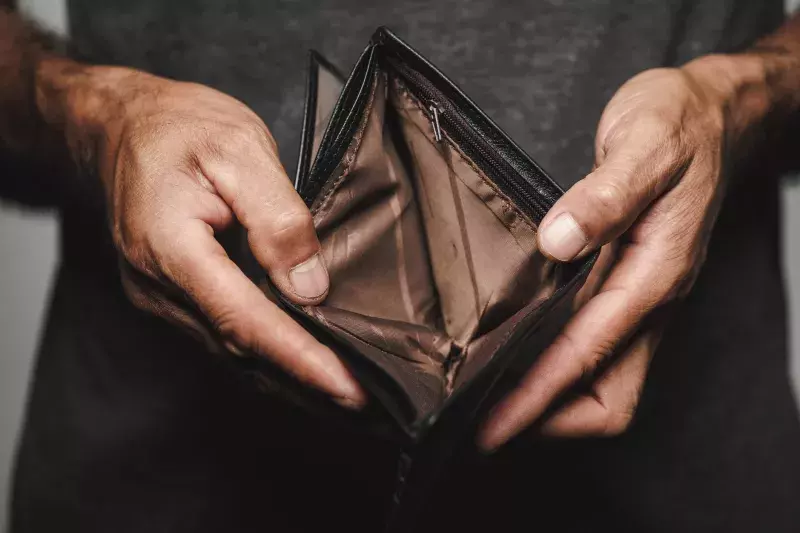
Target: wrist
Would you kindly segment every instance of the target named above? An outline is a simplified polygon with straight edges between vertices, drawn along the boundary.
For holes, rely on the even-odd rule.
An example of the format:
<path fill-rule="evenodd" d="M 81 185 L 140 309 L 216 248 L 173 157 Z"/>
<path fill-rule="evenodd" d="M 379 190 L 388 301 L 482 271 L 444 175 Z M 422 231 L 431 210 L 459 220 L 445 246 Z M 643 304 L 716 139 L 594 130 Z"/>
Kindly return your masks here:
<path fill-rule="evenodd" d="M 35 78 L 36 106 L 49 131 L 57 135 L 59 143 L 67 148 L 69 156 L 82 174 L 100 179 L 105 189 L 111 184 L 106 182 L 113 174 L 113 155 L 124 126 L 126 114 L 135 100 L 131 92 L 136 92 L 140 84 L 139 79 L 150 75 L 129 68 L 85 65 L 59 57 L 45 58 L 38 65 Z"/>
<path fill-rule="evenodd" d="M 115 119 L 120 117 L 124 99 L 121 92 L 125 84 L 124 77 L 132 72 L 127 69 L 111 67 L 100 67 L 85 65 L 59 57 L 48 57 L 41 60 L 36 68 L 35 79 L 36 107 L 43 121 L 52 129 L 63 133 L 71 149 L 77 144 L 90 142 L 92 137 L 103 132 Z"/>
<path fill-rule="evenodd" d="M 778 104 L 769 84 L 769 66 L 763 58 L 757 55 L 743 54 L 739 55 L 709 55 L 693 60 L 681 68 L 700 85 L 705 93 L 718 109 L 721 114 L 725 136 L 734 146 L 750 131 L 764 122 Z"/>
<path fill-rule="evenodd" d="M 743 53 L 726 55 L 721 54 L 704 56 L 688 63 L 681 68 L 705 88 L 720 107 L 726 136 L 733 146 L 752 140 L 753 134 L 764 135 L 775 126 L 773 122 L 794 113 L 800 103 L 797 97 L 800 86 L 800 65 L 792 54 L 770 48 L 754 48 Z"/>

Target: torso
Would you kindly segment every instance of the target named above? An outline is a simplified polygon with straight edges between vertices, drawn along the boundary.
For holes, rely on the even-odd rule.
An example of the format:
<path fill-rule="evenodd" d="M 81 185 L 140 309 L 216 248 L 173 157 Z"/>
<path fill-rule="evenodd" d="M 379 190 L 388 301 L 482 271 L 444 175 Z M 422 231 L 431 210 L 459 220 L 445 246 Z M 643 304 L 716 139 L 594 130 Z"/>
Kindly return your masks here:
<path fill-rule="evenodd" d="M 245 387 L 190 339 L 129 306 L 118 284 L 113 256 L 99 218 L 64 212 L 63 263 L 40 356 L 16 480 L 15 531 L 264 531 L 313 531 L 338 526 L 371 533 L 377 531 L 394 481 L 394 447 L 313 420 Z M 781 22 L 781 1 L 570 1 L 506 2 L 441 0 L 437 2 L 274 2 L 70 0 L 70 25 L 77 48 L 92 61 L 131 65 L 176 78 L 208 83 L 243 100 L 262 116 L 277 138 L 286 168 L 292 173 L 298 144 L 307 48 L 317 48 L 346 72 L 378 25 L 387 24 L 439 66 L 566 188 L 591 168 L 594 130 L 605 103 L 627 78 L 646 68 L 679 64 L 700 54 L 739 49 Z M 432 502 L 429 529 L 470 531 L 547 530 L 551 519 L 562 531 L 615 528 L 636 531 L 783 531 L 800 522 L 795 496 L 800 493 L 800 431 L 786 376 L 786 336 L 779 264 L 777 180 L 761 175 L 732 190 L 721 214 L 704 271 L 668 333 L 654 363 L 637 424 L 623 438 L 563 443 L 520 442 L 494 458 L 463 465 Z"/>

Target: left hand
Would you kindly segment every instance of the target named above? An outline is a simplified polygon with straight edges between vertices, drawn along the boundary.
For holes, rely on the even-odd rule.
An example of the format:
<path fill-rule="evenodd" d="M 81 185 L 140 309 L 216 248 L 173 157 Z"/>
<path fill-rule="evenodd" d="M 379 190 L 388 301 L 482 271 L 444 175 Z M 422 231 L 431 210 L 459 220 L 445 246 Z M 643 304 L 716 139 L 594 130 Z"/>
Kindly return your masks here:
<path fill-rule="evenodd" d="M 479 435 L 479 445 L 485 449 L 494 449 L 540 418 L 551 403 L 584 377 L 593 377 L 590 393 L 575 397 L 541 423 L 543 433 L 556 436 L 587 436 L 616 435 L 626 430 L 635 412 L 645 376 L 664 326 L 663 312 L 690 289 L 703 262 L 708 242 L 725 190 L 723 163 L 730 136 L 725 114 L 729 83 L 715 72 L 720 59 L 710 56 L 677 69 L 656 69 L 643 72 L 624 84 L 606 107 L 597 130 L 595 170 L 569 190 L 550 211 L 540 225 L 539 242 L 542 251 L 558 261 L 570 261 L 617 239 L 618 250 L 604 249 L 603 258 L 614 261 L 608 269 L 595 267 L 599 289 L 569 322 L 555 342 L 540 356 L 517 388 L 496 406 Z"/>

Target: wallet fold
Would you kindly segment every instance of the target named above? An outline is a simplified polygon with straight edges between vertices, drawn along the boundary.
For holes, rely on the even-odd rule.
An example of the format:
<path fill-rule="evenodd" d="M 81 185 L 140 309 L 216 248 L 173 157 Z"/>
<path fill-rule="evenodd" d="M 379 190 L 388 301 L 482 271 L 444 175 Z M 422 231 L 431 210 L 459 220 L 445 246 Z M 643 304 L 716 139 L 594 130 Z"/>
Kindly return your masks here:
<path fill-rule="evenodd" d="M 537 225 L 564 191 L 462 92 L 437 69 L 386 28 L 379 28 L 346 80 L 321 55 L 311 52 L 308 91 L 295 187 L 311 210 L 331 282 L 327 299 L 319 306 L 301 306 L 281 298 L 284 309 L 344 361 L 373 399 L 364 423 L 386 428 L 406 448 L 390 529 L 396 531 L 413 530 L 411 519 L 419 511 L 438 468 L 469 434 L 500 383 L 521 374 L 551 341 L 572 313 L 572 300 L 591 269 L 597 254 L 568 264 L 555 263 L 538 250 Z"/>

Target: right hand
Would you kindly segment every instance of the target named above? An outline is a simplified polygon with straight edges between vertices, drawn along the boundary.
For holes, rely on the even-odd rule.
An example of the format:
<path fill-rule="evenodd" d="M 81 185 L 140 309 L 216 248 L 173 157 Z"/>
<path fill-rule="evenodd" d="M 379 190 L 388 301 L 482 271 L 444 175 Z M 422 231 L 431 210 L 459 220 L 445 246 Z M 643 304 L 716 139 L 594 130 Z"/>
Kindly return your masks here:
<path fill-rule="evenodd" d="M 70 89 L 67 136 L 71 143 L 97 146 L 93 157 L 105 190 L 113 238 L 119 254 L 124 288 L 134 305 L 198 332 L 214 348 L 223 346 L 233 353 L 250 352 L 263 356 L 305 383 L 330 394 L 335 401 L 350 408 L 362 406 L 365 394 L 338 358 L 284 313 L 233 263 L 213 235 L 238 220 L 247 231 L 250 248 L 277 288 L 298 304 L 318 304 L 326 296 L 329 282 L 310 212 L 292 186 L 280 162 L 275 141 L 261 119 L 241 102 L 206 86 L 168 80 L 129 69 L 105 67 L 89 67 L 82 83 Z M 198 320 L 192 315 L 198 311 L 208 320 Z M 210 336 L 204 322 L 215 330 Z"/>

